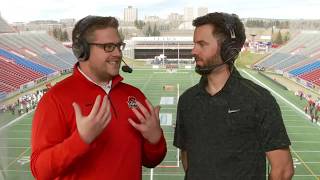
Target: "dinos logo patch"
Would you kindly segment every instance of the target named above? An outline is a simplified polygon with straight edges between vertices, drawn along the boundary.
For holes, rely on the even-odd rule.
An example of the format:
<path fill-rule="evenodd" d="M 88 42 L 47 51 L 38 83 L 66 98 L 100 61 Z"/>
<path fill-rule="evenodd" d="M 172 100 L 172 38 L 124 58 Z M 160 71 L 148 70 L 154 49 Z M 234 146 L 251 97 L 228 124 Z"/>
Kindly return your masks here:
<path fill-rule="evenodd" d="M 137 101 L 135 97 L 133 96 L 129 96 L 128 99 L 127 104 L 128 102 L 128 107 L 132 109 L 133 108 L 137 108 L 138 106 L 137 105 Z"/>

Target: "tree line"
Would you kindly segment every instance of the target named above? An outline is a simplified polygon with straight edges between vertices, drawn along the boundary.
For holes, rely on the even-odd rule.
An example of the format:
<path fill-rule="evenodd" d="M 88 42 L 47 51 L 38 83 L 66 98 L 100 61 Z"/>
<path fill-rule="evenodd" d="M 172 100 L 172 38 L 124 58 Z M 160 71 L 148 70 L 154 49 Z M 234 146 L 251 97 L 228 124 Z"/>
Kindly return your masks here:
<path fill-rule="evenodd" d="M 304 19 L 298 20 L 286 20 L 268 19 L 245 19 L 243 20 L 246 27 L 251 28 L 270 28 L 274 27 L 278 29 L 291 29 L 310 30 L 320 30 L 320 20 L 302 20 Z"/>
<path fill-rule="evenodd" d="M 69 41 L 69 37 L 67 31 L 65 30 L 60 29 L 62 28 L 54 28 L 51 30 L 49 30 L 49 35 L 53 36 L 55 39 L 63 42 Z"/>

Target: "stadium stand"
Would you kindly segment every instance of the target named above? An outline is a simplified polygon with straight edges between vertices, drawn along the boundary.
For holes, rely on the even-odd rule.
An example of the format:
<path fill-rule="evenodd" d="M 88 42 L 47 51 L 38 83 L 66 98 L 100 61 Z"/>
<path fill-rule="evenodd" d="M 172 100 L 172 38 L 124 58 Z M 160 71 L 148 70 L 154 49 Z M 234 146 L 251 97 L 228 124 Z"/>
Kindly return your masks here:
<path fill-rule="evenodd" d="M 0 56 L 2 56 L 6 58 L 7 59 L 13 60 L 16 63 L 27 68 L 32 69 L 32 70 L 43 74 L 48 75 L 55 72 L 55 71 L 51 69 L 40 65 L 33 62 L 29 60 L 16 55 L 9 52 L 5 50 L 0 48 Z"/>
<path fill-rule="evenodd" d="M 70 72 L 77 61 L 71 50 L 63 46 L 62 43 L 57 41 L 53 38 L 43 31 L 16 32 L 0 15 L 0 99 L 2 100 L 10 97 L 20 92 L 22 92 L 50 79 L 60 75 L 62 73 Z"/>
<path fill-rule="evenodd" d="M 314 61 L 314 57 L 311 56 L 319 51 L 320 41 L 320 32 L 316 31 L 303 31 L 287 44 L 279 49 L 263 60 L 254 65 L 258 66 L 263 67 L 268 70 L 272 70 L 276 71 L 277 70 L 288 71 L 296 68 L 295 64 L 299 64 L 302 66 L 306 64 L 312 63 Z M 304 62 L 303 64 L 300 62 Z"/>
<path fill-rule="evenodd" d="M 0 14 L 0 33 L 11 33 L 15 32 L 13 28 L 10 26 L 9 25 L 1 16 Z"/>
<path fill-rule="evenodd" d="M 277 52 L 273 54 L 268 58 L 269 59 L 263 61 L 263 62 L 257 64 L 258 66 L 266 68 L 266 67 L 270 68 L 269 67 L 277 63 L 278 62 L 280 61 L 278 60 L 286 59 L 290 57 L 290 55 L 286 53 Z"/>
<path fill-rule="evenodd" d="M 183 37 L 175 37 L 177 36 L 167 37 L 162 36 L 158 37 L 135 37 L 131 38 L 131 40 L 127 42 L 128 46 L 128 49 L 130 49 L 130 44 L 132 44 L 132 51 L 133 57 L 130 58 L 139 59 L 153 59 L 161 54 L 164 54 L 168 59 L 169 60 L 178 59 L 191 60 L 192 56 L 191 51 L 193 47 L 193 43 L 192 38 L 191 36 Z"/>
<path fill-rule="evenodd" d="M 320 80 L 320 68 L 319 68 L 315 70 L 308 73 L 306 73 L 298 76 L 300 77 L 300 78 L 305 80 L 309 82 L 314 82 Z"/>
<path fill-rule="evenodd" d="M 60 68 L 45 61 L 39 57 L 37 56 L 33 56 L 32 54 L 28 53 L 27 53 L 26 49 L 24 49 L 17 44 L 13 41 L 9 41 L 11 40 L 7 39 L 7 36 L 2 36 L 0 33 L 0 47 L 12 53 L 29 59 L 36 63 L 52 69 L 59 71 Z"/>
<path fill-rule="evenodd" d="M 315 59 L 311 58 L 304 59 L 295 64 L 292 65 L 288 67 L 283 69 L 284 72 L 289 72 L 293 71 L 293 70 L 304 66 L 308 64 L 311 64 L 317 61 L 320 57 L 318 58 L 317 56 Z"/>
<path fill-rule="evenodd" d="M 8 33 L 0 34 L 0 47 L 2 46 L 8 49 L 12 49 L 16 51 L 20 54 L 27 57 L 32 61 L 35 61 L 35 63 L 50 67 L 52 69 L 62 71 L 71 69 L 75 63 L 76 59 L 73 55 L 71 51 L 63 46 L 63 45 L 52 38 L 44 32 L 24 32 L 22 33 Z"/>
<path fill-rule="evenodd" d="M 304 59 L 308 58 L 307 56 L 298 54 L 299 55 L 293 55 L 288 58 L 284 59 L 281 61 L 269 67 L 270 68 L 272 68 L 278 70 L 282 70 L 295 64 L 303 60 Z"/>
<path fill-rule="evenodd" d="M 320 62 L 318 59 L 317 61 L 306 65 L 295 69 L 290 71 L 289 73 L 295 76 L 299 76 L 298 75 L 310 72 L 316 69 L 319 69 L 320 67 Z"/>
<path fill-rule="evenodd" d="M 4 95 L 9 92 L 11 92 L 15 90 L 16 90 L 16 88 L 10 85 L 6 84 L 5 83 L 1 81 L 0 84 L 0 93 L 3 93 Z"/>
<path fill-rule="evenodd" d="M 315 81 L 314 80 L 314 84 L 318 85 L 319 87 L 320 85 L 320 79 L 319 79 Z"/>
<path fill-rule="evenodd" d="M 2 56 L 5 54 L 0 50 L 0 91 L 2 94 L 2 98 L 6 97 L 6 93 L 8 93 L 21 89 L 25 88 L 24 86 L 28 87 L 28 84 L 31 85 L 38 81 L 43 81 L 41 80 L 45 78 L 45 74 L 42 74 L 26 67 L 15 63 L 14 59 L 6 58 L 8 57 Z"/>
<path fill-rule="evenodd" d="M 0 92 L 0 100 L 4 99 L 6 97 L 6 93 L 4 92 Z"/>
<path fill-rule="evenodd" d="M 314 88 L 316 91 L 320 90 L 320 31 L 302 31 L 295 37 L 285 45 L 278 49 L 273 52 L 268 56 L 254 65 L 253 67 L 258 67 L 268 71 L 277 72 L 275 73 L 281 74 L 304 86 L 310 88 Z"/>

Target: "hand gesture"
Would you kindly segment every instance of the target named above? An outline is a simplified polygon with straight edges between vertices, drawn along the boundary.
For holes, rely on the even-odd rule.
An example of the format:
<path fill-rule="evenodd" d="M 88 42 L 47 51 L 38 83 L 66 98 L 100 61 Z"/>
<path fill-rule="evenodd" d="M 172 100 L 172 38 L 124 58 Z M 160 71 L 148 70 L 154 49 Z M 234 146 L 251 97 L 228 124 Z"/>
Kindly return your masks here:
<path fill-rule="evenodd" d="M 135 122 L 130 118 L 128 120 L 131 125 L 141 133 L 143 137 L 149 141 L 150 143 L 155 144 L 159 141 L 162 135 L 162 131 L 161 129 L 159 116 L 160 106 L 153 107 L 151 103 L 147 100 L 146 99 L 146 103 L 147 105 L 149 110 L 146 109 L 141 103 L 137 101 L 138 108 L 141 110 L 142 114 L 135 108 L 132 109 L 132 110 L 140 121 L 140 124 Z"/>
<path fill-rule="evenodd" d="M 110 101 L 108 100 L 107 95 L 103 98 L 101 106 L 100 107 L 101 97 L 99 94 L 96 98 L 95 102 L 91 111 L 89 115 L 87 116 L 83 116 L 81 112 L 81 110 L 78 104 L 74 102 L 73 105 L 72 103 L 75 112 L 77 128 L 80 136 L 85 143 L 90 144 L 104 129 L 107 126 L 111 119 L 110 105 Z"/>

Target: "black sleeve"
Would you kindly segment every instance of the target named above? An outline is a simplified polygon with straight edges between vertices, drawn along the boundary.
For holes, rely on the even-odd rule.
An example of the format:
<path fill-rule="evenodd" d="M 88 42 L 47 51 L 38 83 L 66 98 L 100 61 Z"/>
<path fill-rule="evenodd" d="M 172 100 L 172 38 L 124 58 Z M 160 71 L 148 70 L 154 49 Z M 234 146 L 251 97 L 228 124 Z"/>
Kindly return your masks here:
<path fill-rule="evenodd" d="M 259 102 L 260 120 L 261 120 L 260 125 L 259 135 L 261 140 L 261 144 L 264 151 L 266 152 L 270 151 L 287 147 L 289 147 L 291 144 L 285 128 L 283 120 L 279 106 L 274 97 L 269 93 L 262 97 L 262 102 Z"/>
<path fill-rule="evenodd" d="M 173 145 L 179 148 L 184 150 L 185 148 L 185 136 L 183 115 L 182 98 L 180 97 L 177 108 L 176 121 L 174 136 L 174 138 Z"/>

